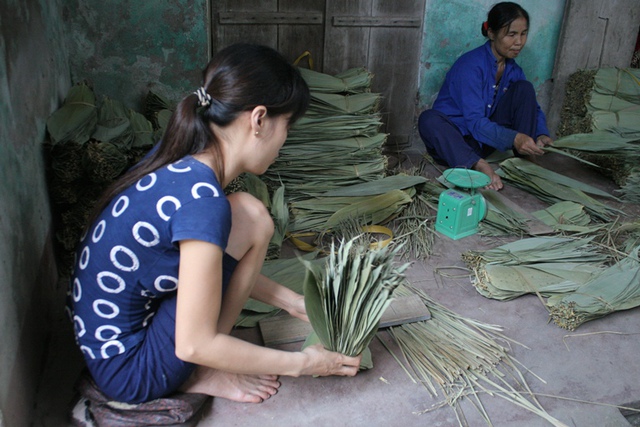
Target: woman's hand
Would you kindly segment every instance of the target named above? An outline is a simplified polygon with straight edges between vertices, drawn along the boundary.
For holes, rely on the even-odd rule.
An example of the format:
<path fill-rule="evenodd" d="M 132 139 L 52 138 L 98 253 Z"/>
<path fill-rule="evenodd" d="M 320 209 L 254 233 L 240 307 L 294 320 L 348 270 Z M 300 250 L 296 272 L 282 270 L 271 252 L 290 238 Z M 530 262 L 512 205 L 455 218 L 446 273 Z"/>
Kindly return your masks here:
<path fill-rule="evenodd" d="M 545 135 L 540 135 L 536 140 L 536 144 L 541 148 L 545 147 L 553 144 L 553 141 L 549 136 Z"/>
<path fill-rule="evenodd" d="M 315 344 L 304 349 L 302 353 L 307 356 L 306 368 L 300 373 L 303 375 L 308 375 L 327 376 L 331 375 L 346 376 L 355 376 L 359 369 L 362 356 L 350 357 L 339 353 L 326 350 L 321 344 Z"/>
<path fill-rule="evenodd" d="M 532 138 L 525 134 L 518 132 L 514 140 L 514 149 L 521 155 L 541 155 L 545 153 L 536 143 Z"/>

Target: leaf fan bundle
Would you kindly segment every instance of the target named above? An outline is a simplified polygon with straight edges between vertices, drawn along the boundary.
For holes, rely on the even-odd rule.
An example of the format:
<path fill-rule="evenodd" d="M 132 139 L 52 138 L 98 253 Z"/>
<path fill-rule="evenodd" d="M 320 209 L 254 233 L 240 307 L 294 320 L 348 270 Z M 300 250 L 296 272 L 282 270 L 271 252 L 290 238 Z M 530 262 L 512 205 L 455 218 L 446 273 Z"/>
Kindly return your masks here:
<path fill-rule="evenodd" d="M 358 236 L 348 241 L 341 241 L 337 248 L 333 243 L 324 270 L 304 261 L 307 271 L 304 287 L 305 303 L 309 320 L 319 340 L 327 349 L 351 356 L 359 355 L 365 350 L 377 331 L 380 318 L 392 300 L 393 293 L 404 279 L 403 272 L 409 267 L 409 263 L 396 267 L 392 262 L 401 247 L 391 245 L 376 249 L 372 249 L 358 242 Z"/>

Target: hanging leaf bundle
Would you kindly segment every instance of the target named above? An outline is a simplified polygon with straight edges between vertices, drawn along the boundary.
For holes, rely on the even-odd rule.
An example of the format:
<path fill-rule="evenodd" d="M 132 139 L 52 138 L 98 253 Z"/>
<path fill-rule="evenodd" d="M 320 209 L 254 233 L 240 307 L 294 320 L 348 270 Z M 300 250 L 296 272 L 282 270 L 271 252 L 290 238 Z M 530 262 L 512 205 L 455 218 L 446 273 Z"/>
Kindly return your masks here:
<path fill-rule="evenodd" d="M 87 172 L 88 178 L 93 182 L 106 184 L 112 182 L 125 171 L 129 163 L 127 157 L 120 149 L 110 142 L 103 142 L 93 141 L 87 144 L 83 159 L 84 167 Z"/>
<path fill-rule="evenodd" d="M 404 279 L 403 273 L 408 267 L 409 263 L 396 267 L 393 262 L 399 249 L 390 245 L 381 248 L 373 249 L 358 242 L 358 237 L 347 241 L 341 241 L 337 248 L 332 243 L 331 251 L 323 269 L 304 261 L 307 271 L 304 287 L 305 305 L 310 322 L 317 337 L 325 348 L 351 356 L 362 354 L 378 330 L 379 320 L 391 301 L 394 291 Z"/>
<path fill-rule="evenodd" d="M 589 281 L 583 284 L 573 292 L 549 298 L 547 302 L 553 322 L 561 327 L 572 331 L 585 322 L 603 317 L 613 312 L 631 309 L 640 306 L 640 262 L 638 256 L 638 247 L 630 255 L 608 268 L 602 271 Z"/>
<path fill-rule="evenodd" d="M 613 196 L 599 189 L 582 182 L 548 170 L 522 158 L 511 158 L 502 162 L 496 173 L 514 185 L 534 195 L 540 199 L 550 204 L 562 201 L 571 201 L 583 205 L 591 216 L 603 222 L 609 221 L 613 215 L 624 213 L 590 196 L 594 195 L 614 200 L 618 200 Z"/>
<path fill-rule="evenodd" d="M 58 255 L 60 262 L 58 268 L 62 276 L 70 271 L 73 258 L 72 253 L 79 238 L 91 210 L 102 191 L 125 171 L 139 161 L 154 144 L 153 126 L 143 115 L 125 107 L 121 102 L 105 97 L 98 109 L 93 91 L 87 85 L 81 84 L 72 87 L 63 105 L 51 115 L 47 121 L 47 129 L 50 141 L 46 145 L 49 156 L 48 188 L 57 221 L 56 239 L 60 249 Z"/>

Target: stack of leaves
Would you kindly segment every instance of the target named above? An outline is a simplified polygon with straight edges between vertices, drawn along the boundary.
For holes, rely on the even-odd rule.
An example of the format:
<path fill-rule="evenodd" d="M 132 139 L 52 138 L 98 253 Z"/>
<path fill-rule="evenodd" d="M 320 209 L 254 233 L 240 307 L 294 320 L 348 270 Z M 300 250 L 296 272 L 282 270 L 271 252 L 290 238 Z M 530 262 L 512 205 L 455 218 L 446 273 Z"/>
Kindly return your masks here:
<path fill-rule="evenodd" d="M 500 333 L 502 327 L 487 324 L 460 316 L 437 303 L 420 290 L 407 288 L 407 291 L 417 293 L 431 312 L 431 318 L 427 321 L 406 324 L 390 328 L 391 334 L 401 350 L 408 367 L 401 362 L 399 357 L 393 355 L 397 361 L 414 380 L 422 384 L 434 396 L 438 395 L 438 388 L 443 392 L 445 399 L 444 404 L 424 411 L 428 412 L 447 404 L 454 409 L 460 426 L 468 425 L 460 404 L 464 398 L 469 397 L 488 425 L 492 425 L 490 418 L 482 403 L 481 394 L 485 392 L 494 397 L 499 397 L 539 416 L 556 427 L 566 427 L 566 425 L 548 414 L 540 404 L 518 367 L 519 362 L 509 354 L 509 349 L 499 343 L 512 341 Z M 406 292 L 402 287 L 398 292 Z"/>
<path fill-rule="evenodd" d="M 553 146 L 577 154 L 584 160 L 602 167 L 603 172 L 611 176 L 618 185 L 622 187 L 621 193 L 626 201 L 640 201 L 640 195 L 635 184 L 640 182 L 640 170 L 636 167 L 640 158 L 640 81 L 640 70 L 631 68 L 602 68 L 595 70 L 577 72 L 569 78 L 558 134 L 559 138 Z"/>
<path fill-rule="evenodd" d="M 425 182 L 426 178 L 418 176 L 400 175 L 400 174 L 379 179 L 375 181 L 354 185 L 330 191 L 313 198 L 291 202 L 290 206 L 293 216 L 289 229 L 292 233 L 313 232 L 321 233 L 339 226 L 343 222 L 358 219 L 362 225 L 369 224 L 383 224 L 399 212 L 412 201 L 412 197 L 416 191 L 415 186 Z"/>
<path fill-rule="evenodd" d="M 164 97 L 150 90 L 145 98 L 144 115 L 153 126 L 154 132 L 154 140 L 157 141 L 161 140 L 170 118 L 175 108 L 174 104 Z"/>
<path fill-rule="evenodd" d="M 594 195 L 612 200 L 618 200 L 613 196 L 597 188 L 555 172 L 551 171 L 524 159 L 515 157 L 503 161 L 496 173 L 516 186 L 536 196 L 541 200 L 551 204 L 562 201 L 571 201 L 582 205 L 592 217 L 604 222 L 609 221 L 613 215 L 624 213 L 590 196 Z"/>
<path fill-rule="evenodd" d="M 285 144 L 281 150 L 279 157 L 262 178 L 272 187 L 285 184 L 288 199 L 295 201 L 319 195 L 333 189 L 378 179 L 384 177 L 386 158 L 381 154 L 387 135 L 379 132 L 382 123 L 379 108 L 381 95 L 370 92 L 372 75 L 363 68 L 352 69 L 335 76 L 299 68 L 311 91 L 311 99 L 309 108 L 305 115 L 292 126 Z"/>
<path fill-rule="evenodd" d="M 143 115 L 124 106 L 121 102 L 105 97 L 99 106 L 91 88 L 84 84 L 72 86 L 61 108 L 55 111 L 47 121 L 49 140 L 45 146 L 48 153 L 47 159 L 49 192 L 56 221 L 56 238 L 58 245 L 59 272 L 63 275 L 69 273 L 73 258 L 73 252 L 94 204 L 104 189 L 149 151 L 154 143 L 154 127 Z"/>
<path fill-rule="evenodd" d="M 363 243 L 356 237 L 348 241 L 342 240 L 336 249 L 334 244 L 323 269 L 303 259 L 307 272 L 304 287 L 304 295 L 307 314 L 314 331 L 307 341 L 307 346 L 318 341 L 327 349 L 351 356 L 359 355 L 363 353 L 377 332 L 380 318 L 390 303 L 394 292 L 404 279 L 403 272 L 408 268 L 409 263 L 398 266 L 394 266 L 394 259 L 400 247 L 389 245 L 373 249 Z"/>
<path fill-rule="evenodd" d="M 548 299 L 547 304 L 550 310 L 552 320 L 559 326 L 572 331 L 585 322 L 602 317 L 614 312 L 630 309 L 640 306 L 640 263 L 637 247 L 629 256 L 609 267 L 599 272 L 590 280 L 576 288 L 574 292 L 553 296 Z"/>
<path fill-rule="evenodd" d="M 566 237 L 536 237 L 516 241 L 483 251 L 468 251 L 462 254 L 462 258 L 473 273 L 472 284 L 480 294 L 488 298 L 500 300 L 510 300 L 526 294 L 534 293 L 543 296 L 573 291 L 588 281 L 601 270 L 603 263 L 610 259 L 595 245 L 591 244 L 592 238 L 577 239 Z"/>
<path fill-rule="evenodd" d="M 495 191 L 487 190 L 486 191 L 480 190 L 481 193 L 487 203 L 487 212 L 485 218 L 479 223 L 479 234 L 485 236 L 524 235 L 528 233 L 527 219 L 521 214 L 517 212 L 509 206 L 505 204 Z"/>

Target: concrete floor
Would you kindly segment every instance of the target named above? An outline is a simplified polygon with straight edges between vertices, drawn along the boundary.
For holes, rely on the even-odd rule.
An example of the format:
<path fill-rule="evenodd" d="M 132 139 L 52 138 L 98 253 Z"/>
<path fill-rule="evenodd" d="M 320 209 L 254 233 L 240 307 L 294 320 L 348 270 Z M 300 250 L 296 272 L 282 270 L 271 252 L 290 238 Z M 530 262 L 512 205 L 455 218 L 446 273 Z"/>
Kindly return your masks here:
<path fill-rule="evenodd" d="M 486 299 L 476 292 L 467 277 L 445 277 L 436 273 L 435 268 L 449 266 L 464 266 L 459 254 L 470 249 L 488 249 L 510 240 L 489 239 L 475 235 L 455 241 L 439 236 L 432 256 L 425 262 L 415 262 L 407 274 L 410 282 L 423 290 L 434 300 L 464 317 L 503 326 L 505 335 L 529 347 L 512 346 L 512 355 L 545 382 L 521 369 L 533 391 L 540 394 L 539 401 L 548 413 L 568 426 L 591 427 L 621 427 L 631 425 L 615 406 L 640 401 L 640 309 L 621 312 L 584 324 L 574 332 L 569 332 L 549 322 L 548 313 L 536 296 L 527 296 L 508 302 Z M 447 406 L 422 414 L 442 401 L 442 396 L 432 397 L 422 385 L 414 383 L 376 338 L 371 345 L 375 367 L 352 378 L 281 378 L 282 386 L 278 394 L 262 404 L 242 404 L 215 398 L 207 404 L 199 426 L 353 426 L 459 426 L 455 412 Z M 72 385 L 82 365 L 72 340 L 67 322 L 61 318 L 61 326 L 57 330 L 37 406 L 38 420 L 35 427 L 56 427 L 68 425 L 65 417 L 72 397 Z M 550 425 L 547 421 L 500 398 L 483 395 L 482 400 L 493 425 L 497 427 L 525 426 L 530 427 Z M 576 162 L 553 154 L 547 154 L 539 162 L 544 166 L 608 190 L 615 188 L 613 183 Z M 508 185 L 502 193 L 530 212 L 545 206 L 534 197 Z M 487 425 L 475 408 L 466 400 L 460 405 L 468 426 Z M 261 342 L 256 328 L 236 331 L 236 335 L 253 342 Z M 418 148 L 409 151 L 409 161 L 418 159 L 422 151 Z M 288 350 L 299 350 L 299 343 L 279 347 Z M 637 206 L 625 206 L 632 215 L 638 216 Z M 388 342 L 388 333 L 380 332 L 378 336 Z"/>

